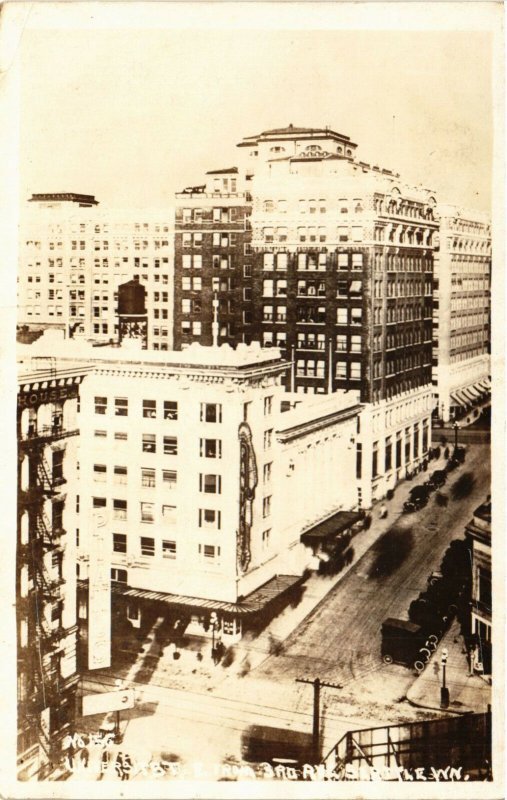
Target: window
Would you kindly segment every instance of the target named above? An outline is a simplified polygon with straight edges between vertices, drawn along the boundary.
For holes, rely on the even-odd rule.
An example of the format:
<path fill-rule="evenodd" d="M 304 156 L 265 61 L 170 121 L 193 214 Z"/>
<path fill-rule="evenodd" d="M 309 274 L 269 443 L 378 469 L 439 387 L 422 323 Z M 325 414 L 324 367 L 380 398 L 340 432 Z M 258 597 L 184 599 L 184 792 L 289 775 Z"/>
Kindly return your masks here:
<path fill-rule="evenodd" d="M 357 335 L 352 335 L 350 341 L 351 342 L 350 347 L 351 352 L 357 353 L 361 352 L 361 336 Z"/>
<path fill-rule="evenodd" d="M 178 449 L 177 437 L 163 436 L 163 450 L 164 454 L 177 455 Z"/>
<path fill-rule="evenodd" d="M 273 397 L 269 396 L 264 398 L 264 415 L 266 416 L 271 414 L 272 412 L 272 405 Z"/>
<path fill-rule="evenodd" d="M 346 379 L 347 375 L 347 361 L 336 361 L 335 374 L 336 378 L 341 379 Z"/>
<path fill-rule="evenodd" d="M 177 402 L 173 401 L 164 401 L 164 419 L 166 420 L 170 419 L 171 420 L 177 420 L 178 416 L 178 406 Z"/>
<path fill-rule="evenodd" d="M 350 361 L 350 378 L 353 380 L 357 380 L 361 379 L 361 363 L 357 361 Z"/>
<path fill-rule="evenodd" d="M 140 537 L 141 555 L 146 556 L 155 556 L 155 542 L 154 538 L 148 537 Z"/>
<path fill-rule="evenodd" d="M 213 545 L 205 545 L 198 544 L 198 550 L 200 558 L 205 561 L 210 561 L 214 560 L 217 561 L 220 557 L 220 548 Z"/>
<path fill-rule="evenodd" d="M 143 400 L 143 418 L 156 418 L 156 400 Z"/>
<path fill-rule="evenodd" d="M 222 408 L 221 404 L 201 403 L 200 410 L 200 422 L 221 423 L 222 421 Z"/>
<path fill-rule="evenodd" d="M 372 463 L 372 478 L 377 477 L 378 473 L 378 442 L 373 442 Z"/>
<path fill-rule="evenodd" d="M 353 253 L 352 256 L 352 269 L 361 269 L 363 265 L 363 254 L 361 253 Z"/>
<path fill-rule="evenodd" d="M 128 399 L 124 398 L 115 398 L 115 416 L 128 416 Z"/>
<path fill-rule="evenodd" d="M 93 508 L 105 508 L 107 503 L 106 498 L 98 497 L 93 497 Z"/>
<path fill-rule="evenodd" d="M 177 483 L 177 471 L 173 470 L 162 470 L 162 478 L 163 482 L 167 485 L 167 488 L 173 488 Z"/>
<path fill-rule="evenodd" d="M 200 439 L 200 456 L 208 458 L 222 458 L 222 444 L 221 440 L 215 439 Z"/>
<path fill-rule="evenodd" d="M 141 482 L 143 487 L 147 487 L 152 488 L 156 486 L 156 478 L 155 469 L 151 468 L 141 468 Z"/>
<path fill-rule="evenodd" d="M 392 467 L 392 441 L 391 437 L 387 437 L 385 443 L 385 472 L 389 471 Z"/>
<path fill-rule="evenodd" d="M 340 351 L 346 351 L 347 349 L 347 336 L 345 335 L 337 335 L 336 340 L 336 349 Z"/>
<path fill-rule="evenodd" d="M 265 484 L 270 482 L 271 478 L 272 470 L 272 462 L 270 462 L 263 465 L 263 481 Z"/>
<path fill-rule="evenodd" d="M 115 432 L 114 435 L 114 439 L 118 441 L 127 441 L 129 435 L 125 432 Z"/>
<path fill-rule="evenodd" d="M 155 434 L 143 434 L 142 439 L 142 452 L 156 453 L 156 438 Z"/>
<path fill-rule="evenodd" d="M 176 524 L 176 506 L 172 505 L 162 505 L 162 515 L 164 524 Z"/>
<path fill-rule="evenodd" d="M 201 492 L 208 493 L 221 494 L 221 476 L 214 474 L 199 474 L 199 489 Z"/>
<path fill-rule="evenodd" d="M 140 507 L 141 505 L 141 521 L 151 523 L 154 521 L 154 504 L 146 502 L 141 502 Z"/>
<path fill-rule="evenodd" d="M 127 551 L 127 535 L 119 533 L 113 533 L 113 552 L 126 553 Z"/>
<path fill-rule="evenodd" d="M 269 542 L 271 531 L 271 529 L 268 529 L 262 532 L 262 547 L 265 549 L 269 547 Z"/>
<path fill-rule="evenodd" d="M 94 464 L 93 470 L 94 472 L 94 481 L 99 482 L 105 482 L 107 477 L 107 466 L 103 464 Z"/>
<path fill-rule="evenodd" d="M 127 466 L 114 466 L 114 484 L 127 484 Z"/>
<path fill-rule="evenodd" d="M 123 500 L 115 499 L 113 501 L 113 518 L 119 520 L 127 520 L 127 501 Z"/>
<path fill-rule="evenodd" d="M 104 415 L 107 413 L 107 397 L 98 397 L 96 396 L 94 401 L 95 405 L 95 414 L 99 414 Z"/>
<path fill-rule="evenodd" d="M 346 253 L 339 253 L 338 256 L 338 267 L 339 269 L 348 270 L 348 254 Z"/>
<path fill-rule="evenodd" d="M 269 516 L 271 512 L 271 496 L 268 496 L 263 498 L 263 518 L 265 518 Z"/>
<path fill-rule="evenodd" d="M 177 546 L 175 541 L 169 540 L 162 540 L 162 552 L 163 558 L 172 558 L 172 559 L 176 558 Z"/>
<path fill-rule="evenodd" d="M 354 325 L 360 325 L 362 321 L 362 309 L 358 307 L 352 307 L 351 310 L 351 324 Z"/>
<path fill-rule="evenodd" d="M 270 430 L 266 430 L 264 433 L 264 449 L 268 449 L 271 447 L 272 443 L 272 435 L 273 431 L 271 428 Z"/>
<path fill-rule="evenodd" d="M 199 509 L 199 527 L 204 528 L 209 528 L 217 530 L 220 530 L 221 526 L 221 512 L 217 510 L 213 509 Z"/>
<path fill-rule="evenodd" d="M 94 432 L 94 436 L 98 438 L 106 438 L 107 436 L 107 431 L 105 430 L 95 430 Z"/>
<path fill-rule="evenodd" d="M 64 450 L 58 450 L 52 452 L 52 477 L 54 482 L 64 482 L 63 467 Z"/>
<path fill-rule="evenodd" d="M 341 307 L 337 308 L 337 324 L 347 325 L 348 317 L 347 308 L 339 308 Z"/>
<path fill-rule="evenodd" d="M 111 581 L 115 581 L 121 583 L 127 584 L 128 582 L 127 571 L 122 569 L 111 568 Z"/>

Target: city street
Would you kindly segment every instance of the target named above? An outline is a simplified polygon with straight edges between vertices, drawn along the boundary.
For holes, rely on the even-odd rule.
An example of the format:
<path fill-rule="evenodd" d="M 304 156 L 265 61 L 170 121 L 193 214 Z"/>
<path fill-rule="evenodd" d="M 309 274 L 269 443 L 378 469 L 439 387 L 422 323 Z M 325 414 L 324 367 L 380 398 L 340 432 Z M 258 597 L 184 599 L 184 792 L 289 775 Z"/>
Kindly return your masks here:
<path fill-rule="evenodd" d="M 203 681 L 201 692 L 196 690 L 196 675 L 189 675 L 189 687 L 184 690 L 181 676 L 176 682 L 162 666 L 155 670 L 148 683 L 136 683 L 134 664 L 129 681 L 126 671 L 120 675 L 136 688 L 138 700 L 134 711 L 125 713 L 123 727 L 124 747 L 148 759 L 164 752 L 174 753 L 187 766 L 197 760 L 215 764 L 227 757 L 241 758 L 242 733 L 252 725 L 311 732 L 313 687 L 294 681 L 296 677 L 319 678 L 342 685 L 343 689 L 325 689 L 322 693 L 323 724 L 322 729 L 324 749 L 331 747 L 347 730 L 438 716 L 438 712 L 428 712 L 412 707 L 404 698 L 414 679 L 413 671 L 398 665 L 384 665 L 380 657 L 380 625 L 387 616 L 406 618 L 409 604 L 425 586 L 428 574 L 439 567 L 442 556 L 452 539 L 461 537 L 474 509 L 489 492 L 489 446 L 479 445 L 470 447 L 465 464 L 450 476 L 444 489 L 446 493 L 461 474 L 471 471 L 476 481 L 469 497 L 458 501 L 450 500 L 447 508 L 437 507 L 433 496 L 425 509 L 412 515 L 401 515 L 402 496 L 395 497 L 388 505 L 392 526 L 373 545 L 285 640 L 279 655 L 268 655 L 240 679 L 236 673 L 219 667 L 214 681 Z M 85 693 L 111 689 L 116 675 L 110 672 L 89 674 L 83 683 Z M 88 718 L 86 730 L 98 726 L 94 718 Z"/>

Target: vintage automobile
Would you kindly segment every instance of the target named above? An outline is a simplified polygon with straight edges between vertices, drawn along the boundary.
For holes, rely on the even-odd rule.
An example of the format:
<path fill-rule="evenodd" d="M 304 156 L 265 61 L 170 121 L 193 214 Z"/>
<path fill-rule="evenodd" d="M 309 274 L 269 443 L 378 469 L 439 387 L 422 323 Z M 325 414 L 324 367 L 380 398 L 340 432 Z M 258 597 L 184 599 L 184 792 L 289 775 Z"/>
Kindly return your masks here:
<path fill-rule="evenodd" d="M 427 483 L 433 489 L 437 489 L 442 487 L 446 482 L 447 478 L 447 474 L 445 470 L 435 470 L 430 476 Z"/>
<path fill-rule="evenodd" d="M 414 668 L 418 672 L 422 672 L 431 654 L 434 650 L 439 639 L 434 633 L 427 636 L 423 627 L 407 620 L 402 620 L 395 618 L 387 618 L 382 625 L 381 632 L 382 636 L 381 655 L 385 664 L 397 663 Z"/>
<path fill-rule="evenodd" d="M 419 485 L 411 489 L 408 500 L 404 503 L 403 508 L 404 512 L 408 513 L 416 511 L 422 508 L 427 504 L 429 495 L 431 491 L 430 487 L 426 485 Z"/>

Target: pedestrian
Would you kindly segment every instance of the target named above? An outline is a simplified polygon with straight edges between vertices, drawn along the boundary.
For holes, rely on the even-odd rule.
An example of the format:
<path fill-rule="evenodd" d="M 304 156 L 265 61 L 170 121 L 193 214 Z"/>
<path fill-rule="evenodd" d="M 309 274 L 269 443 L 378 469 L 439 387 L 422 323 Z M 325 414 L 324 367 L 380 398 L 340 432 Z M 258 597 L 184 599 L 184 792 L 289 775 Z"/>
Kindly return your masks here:
<path fill-rule="evenodd" d="M 385 519 L 387 516 L 387 509 L 385 505 L 383 503 L 382 506 L 380 508 L 380 519 Z"/>
<path fill-rule="evenodd" d="M 81 748 L 80 755 L 81 762 L 84 768 L 88 767 L 89 759 L 89 751 L 87 747 Z"/>

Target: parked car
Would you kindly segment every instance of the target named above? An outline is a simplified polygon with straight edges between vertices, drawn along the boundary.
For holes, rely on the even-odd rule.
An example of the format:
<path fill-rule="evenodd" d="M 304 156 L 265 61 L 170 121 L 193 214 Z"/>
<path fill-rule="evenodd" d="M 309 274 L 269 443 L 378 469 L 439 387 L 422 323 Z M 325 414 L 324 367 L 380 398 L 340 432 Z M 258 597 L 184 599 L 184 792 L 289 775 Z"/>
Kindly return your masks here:
<path fill-rule="evenodd" d="M 403 510 L 408 513 L 416 511 L 422 508 L 427 504 L 429 495 L 431 490 L 430 490 L 429 486 L 423 485 L 419 485 L 410 489 L 409 499 L 403 504 Z"/>
<path fill-rule="evenodd" d="M 412 667 L 421 672 L 428 660 L 430 654 L 436 645 L 438 639 L 436 635 L 426 636 L 424 629 L 420 626 L 409 621 L 392 618 L 387 618 L 382 625 L 381 632 L 382 636 L 381 653 L 383 660 L 386 664 L 397 663 Z"/>
<path fill-rule="evenodd" d="M 442 487 L 446 482 L 447 478 L 447 474 L 445 470 L 435 470 L 430 476 L 428 483 L 433 489 L 437 489 Z"/>

